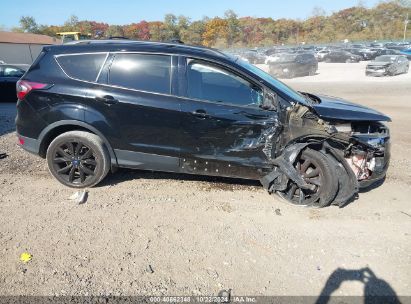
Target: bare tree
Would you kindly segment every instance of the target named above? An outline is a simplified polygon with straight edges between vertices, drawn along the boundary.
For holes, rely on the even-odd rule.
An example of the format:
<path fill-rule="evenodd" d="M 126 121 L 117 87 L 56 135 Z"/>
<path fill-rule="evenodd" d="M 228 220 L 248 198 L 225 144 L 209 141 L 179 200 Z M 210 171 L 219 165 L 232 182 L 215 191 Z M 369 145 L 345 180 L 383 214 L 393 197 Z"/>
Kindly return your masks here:
<path fill-rule="evenodd" d="M 314 17 L 326 16 L 324 15 L 326 15 L 326 11 L 321 7 L 320 6 L 317 6 L 313 7 L 311 15 Z"/>

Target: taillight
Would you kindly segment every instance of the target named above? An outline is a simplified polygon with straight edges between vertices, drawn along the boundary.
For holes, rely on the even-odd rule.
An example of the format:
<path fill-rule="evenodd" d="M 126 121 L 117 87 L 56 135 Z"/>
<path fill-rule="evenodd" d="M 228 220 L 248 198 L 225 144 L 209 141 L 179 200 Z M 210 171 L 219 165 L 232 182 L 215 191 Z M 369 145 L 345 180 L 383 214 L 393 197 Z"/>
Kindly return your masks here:
<path fill-rule="evenodd" d="M 20 137 L 18 137 L 18 143 L 23 146 L 25 142 L 24 138 Z"/>
<path fill-rule="evenodd" d="M 43 89 L 48 86 L 48 84 L 33 82 L 23 80 L 19 80 L 16 85 L 17 97 L 19 100 L 23 100 L 28 93 L 33 90 L 39 89 Z"/>

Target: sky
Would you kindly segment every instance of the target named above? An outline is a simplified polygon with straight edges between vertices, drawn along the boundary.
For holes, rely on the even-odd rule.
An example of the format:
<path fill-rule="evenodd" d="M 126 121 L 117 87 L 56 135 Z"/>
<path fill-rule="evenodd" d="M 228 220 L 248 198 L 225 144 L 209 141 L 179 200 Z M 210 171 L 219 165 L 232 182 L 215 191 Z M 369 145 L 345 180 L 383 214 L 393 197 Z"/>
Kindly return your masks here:
<path fill-rule="evenodd" d="M 165 0 L 71 0 L 66 2 L 53 0 L 0 0 L 0 26 L 7 28 L 18 26 L 20 17 L 24 15 L 33 16 L 38 24 L 55 25 L 61 25 L 72 15 L 78 16 L 80 20 L 90 20 L 122 25 L 143 20 L 150 21 L 162 21 L 165 14 L 169 13 L 186 15 L 193 20 L 198 20 L 205 16 L 211 17 L 222 16 L 226 10 L 232 9 L 241 17 L 249 16 L 254 17 L 262 17 L 304 19 L 310 16 L 314 7 L 319 6 L 329 13 L 357 5 L 360 0 L 291 0 L 287 1 L 281 0 Z M 374 6 L 379 0 L 360 1 L 368 7 Z"/>

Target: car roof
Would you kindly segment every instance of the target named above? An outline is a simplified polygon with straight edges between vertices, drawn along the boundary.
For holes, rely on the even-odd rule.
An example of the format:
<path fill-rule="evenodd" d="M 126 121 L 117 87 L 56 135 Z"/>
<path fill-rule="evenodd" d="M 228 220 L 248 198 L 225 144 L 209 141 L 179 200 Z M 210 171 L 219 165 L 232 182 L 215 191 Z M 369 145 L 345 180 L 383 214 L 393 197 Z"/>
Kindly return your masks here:
<path fill-rule="evenodd" d="M 83 40 L 75 41 L 60 45 L 48 46 L 44 48 L 51 51 L 56 54 L 92 52 L 125 52 L 130 51 L 141 52 L 166 53 L 188 55 L 204 55 L 208 57 L 215 57 L 227 59 L 231 58 L 230 56 L 216 49 L 198 46 L 188 45 L 179 43 L 167 42 L 138 41 L 134 40 L 122 40 L 117 39 L 113 40 Z"/>

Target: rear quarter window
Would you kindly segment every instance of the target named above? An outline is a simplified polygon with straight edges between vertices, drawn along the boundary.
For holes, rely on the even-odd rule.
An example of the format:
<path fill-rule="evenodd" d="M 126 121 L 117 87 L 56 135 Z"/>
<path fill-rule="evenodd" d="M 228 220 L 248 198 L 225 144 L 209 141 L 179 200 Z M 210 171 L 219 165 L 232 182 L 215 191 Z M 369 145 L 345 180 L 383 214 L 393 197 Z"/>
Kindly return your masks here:
<path fill-rule="evenodd" d="M 88 81 L 95 81 L 107 55 L 106 53 L 100 53 L 98 54 L 85 54 L 63 55 L 57 56 L 56 59 L 59 64 L 65 73 L 70 77 L 81 80 Z"/>

